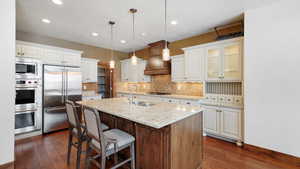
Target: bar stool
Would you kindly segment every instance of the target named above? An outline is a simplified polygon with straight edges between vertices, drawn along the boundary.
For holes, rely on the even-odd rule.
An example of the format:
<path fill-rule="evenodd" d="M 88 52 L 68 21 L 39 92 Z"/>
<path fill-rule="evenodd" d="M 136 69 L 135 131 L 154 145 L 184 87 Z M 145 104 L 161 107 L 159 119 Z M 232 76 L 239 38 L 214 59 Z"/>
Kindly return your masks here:
<path fill-rule="evenodd" d="M 67 115 L 69 126 L 69 132 L 68 147 L 67 160 L 67 164 L 71 163 L 70 162 L 70 158 L 72 146 L 76 148 L 77 150 L 76 169 L 79 169 L 80 167 L 80 159 L 82 151 L 82 143 L 86 141 L 87 141 L 86 129 L 83 123 L 81 123 L 77 109 L 74 102 L 69 100 L 66 100 L 66 107 Z M 108 126 L 104 124 L 103 124 L 100 126 L 104 129 L 102 130 L 107 130 L 108 128 Z M 77 141 L 78 142 L 73 142 L 73 137 L 76 137 Z"/>
<path fill-rule="evenodd" d="M 114 154 L 115 164 L 111 169 L 115 169 L 127 163 L 127 162 L 131 162 L 131 169 L 135 169 L 135 151 L 134 146 L 135 138 L 129 134 L 118 129 L 112 129 L 104 132 L 101 128 L 101 123 L 100 116 L 98 111 L 92 108 L 84 107 L 84 114 L 87 132 L 88 137 L 88 141 L 86 157 L 86 169 L 89 169 L 90 163 L 93 162 L 98 168 L 105 169 L 106 165 L 106 158 Z M 130 158 L 127 159 L 117 164 L 117 153 L 122 150 L 129 147 L 130 147 Z M 93 149 L 97 154 L 93 156 L 91 152 Z M 98 163 L 97 158 L 100 158 Z M 99 163 L 101 160 L 101 164 Z"/>

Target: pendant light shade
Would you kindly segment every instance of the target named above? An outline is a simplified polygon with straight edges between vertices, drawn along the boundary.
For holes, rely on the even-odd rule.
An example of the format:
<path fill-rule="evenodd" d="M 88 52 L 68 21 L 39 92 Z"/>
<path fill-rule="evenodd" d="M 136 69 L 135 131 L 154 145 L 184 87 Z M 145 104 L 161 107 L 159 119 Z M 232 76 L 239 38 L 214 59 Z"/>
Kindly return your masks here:
<path fill-rule="evenodd" d="M 165 47 L 163 50 L 163 60 L 165 61 L 169 61 L 170 59 L 170 49 L 169 51 L 168 47 Z"/>
<path fill-rule="evenodd" d="M 110 69 L 114 69 L 115 67 L 115 61 L 113 60 L 112 59 L 109 63 L 109 65 Z"/>
<path fill-rule="evenodd" d="M 170 59 L 170 50 L 168 49 L 167 34 L 167 0 L 165 0 L 165 47 L 162 52 L 163 60 L 165 61 L 169 61 Z"/>
<path fill-rule="evenodd" d="M 114 57 L 113 54 L 114 56 L 113 41 L 113 25 L 116 23 L 112 21 L 109 21 L 109 25 L 111 26 L 111 60 L 109 61 L 109 65 L 110 69 L 114 69 L 115 67 L 115 62 L 113 58 Z"/>
<path fill-rule="evenodd" d="M 137 63 L 137 58 L 134 52 L 131 58 L 131 63 L 134 65 L 138 64 Z"/>
<path fill-rule="evenodd" d="M 133 35 L 132 33 L 133 37 L 133 41 L 135 41 L 135 14 L 137 11 L 138 10 L 133 8 L 128 11 L 131 13 L 132 13 L 133 19 L 133 28 L 132 26 L 133 30 Z M 132 65 L 137 65 L 137 59 L 138 61 L 136 54 L 135 53 L 135 49 L 133 49 L 133 54 L 131 58 L 131 61 Z"/>

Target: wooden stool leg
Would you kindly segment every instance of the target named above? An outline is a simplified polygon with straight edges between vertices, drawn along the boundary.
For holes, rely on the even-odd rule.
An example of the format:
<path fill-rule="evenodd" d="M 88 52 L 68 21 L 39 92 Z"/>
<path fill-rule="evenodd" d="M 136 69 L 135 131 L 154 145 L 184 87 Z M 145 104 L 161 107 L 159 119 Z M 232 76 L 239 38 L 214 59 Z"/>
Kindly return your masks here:
<path fill-rule="evenodd" d="M 78 142 L 77 158 L 76 165 L 76 169 L 79 169 L 80 167 L 81 154 L 82 150 L 82 142 L 80 139 Z"/>
<path fill-rule="evenodd" d="M 72 146 L 72 140 L 73 138 L 72 131 L 73 130 L 69 129 L 69 133 L 68 146 L 67 159 L 67 163 L 69 166 L 70 162 L 70 158 Z"/>
<path fill-rule="evenodd" d="M 87 143 L 86 154 L 85 165 L 86 167 L 84 168 L 89 169 L 90 165 L 90 160 L 89 159 L 91 152 L 90 144 L 90 140 L 88 140 Z"/>

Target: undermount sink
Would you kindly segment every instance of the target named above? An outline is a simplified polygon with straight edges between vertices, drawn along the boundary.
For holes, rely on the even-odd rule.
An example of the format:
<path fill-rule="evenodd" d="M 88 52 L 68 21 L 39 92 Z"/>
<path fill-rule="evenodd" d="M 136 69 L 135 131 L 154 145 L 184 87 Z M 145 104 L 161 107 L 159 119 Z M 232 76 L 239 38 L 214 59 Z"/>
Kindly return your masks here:
<path fill-rule="evenodd" d="M 155 105 L 154 103 L 143 101 L 134 101 L 131 103 L 138 106 L 149 107 Z"/>

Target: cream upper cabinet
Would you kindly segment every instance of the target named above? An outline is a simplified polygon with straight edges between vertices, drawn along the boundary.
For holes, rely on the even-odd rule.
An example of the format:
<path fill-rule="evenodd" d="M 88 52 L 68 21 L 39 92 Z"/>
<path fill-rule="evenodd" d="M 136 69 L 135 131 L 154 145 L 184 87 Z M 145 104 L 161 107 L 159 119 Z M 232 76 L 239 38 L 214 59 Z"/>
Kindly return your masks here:
<path fill-rule="evenodd" d="M 65 65 L 72 66 L 80 66 L 81 64 L 81 56 L 80 54 L 76 54 L 67 52 L 64 52 L 63 55 L 63 62 Z"/>
<path fill-rule="evenodd" d="M 221 80 L 236 81 L 240 81 L 242 78 L 242 46 L 243 48 L 242 38 L 237 38 L 239 39 L 227 40 L 218 42 L 207 46 L 206 49 L 206 80 L 209 81 Z"/>
<path fill-rule="evenodd" d="M 188 81 L 203 81 L 204 79 L 204 68 L 203 66 L 205 54 L 204 52 L 205 52 L 204 48 L 194 48 L 196 49 L 187 50 L 186 49 L 184 58 L 185 66 L 185 80 Z"/>
<path fill-rule="evenodd" d="M 82 78 L 82 82 L 85 83 L 93 83 L 97 82 L 98 70 L 98 60 L 95 59 L 83 58 L 81 60 L 81 66 Z"/>
<path fill-rule="evenodd" d="M 63 64 L 63 56 L 62 52 L 55 50 L 50 49 L 46 49 L 45 52 L 45 54 L 43 58 L 42 59 L 43 63 L 46 64 L 50 64 L 59 65 Z"/>
<path fill-rule="evenodd" d="M 44 50 L 42 48 L 34 46 L 18 43 L 16 45 L 16 56 L 21 57 L 27 57 L 31 58 L 40 59 L 44 56 Z"/>
<path fill-rule="evenodd" d="M 206 80 L 219 80 L 219 79 L 221 76 L 221 55 L 222 51 L 220 47 L 216 46 L 212 46 L 214 47 L 210 47 L 206 48 Z"/>
<path fill-rule="evenodd" d="M 55 47 L 44 45 L 27 42 L 20 41 L 16 41 L 16 56 L 21 57 L 26 57 L 33 58 L 41 60 L 43 64 L 63 65 L 66 66 L 77 66 L 79 67 L 81 63 L 81 51 L 76 51 L 74 50 Z"/>
<path fill-rule="evenodd" d="M 185 79 L 185 70 L 184 55 L 176 55 L 178 56 L 173 56 L 171 61 L 171 73 L 172 81 L 177 82 L 184 81 Z"/>
<path fill-rule="evenodd" d="M 139 59 L 136 65 L 134 65 L 131 63 L 131 59 L 121 60 L 121 78 L 122 82 L 150 82 L 151 78 L 150 76 L 144 75 L 144 72 L 146 65 L 147 62 L 145 60 Z"/>
<path fill-rule="evenodd" d="M 130 67 L 129 68 L 130 60 L 128 59 L 124 60 L 122 60 L 121 63 L 121 81 L 124 82 L 129 82 L 129 77 L 131 70 L 129 69 Z"/>
<path fill-rule="evenodd" d="M 222 67 L 223 69 L 222 75 L 224 79 L 229 80 L 238 80 L 242 79 L 242 43 L 240 42 L 235 42 L 233 43 L 225 44 L 223 47 L 223 63 Z"/>
<path fill-rule="evenodd" d="M 204 79 L 204 62 L 205 52 L 204 48 L 198 47 L 192 47 L 190 48 L 184 48 L 184 55 L 180 55 L 174 56 L 172 58 L 172 72 L 171 77 L 172 75 L 172 81 L 177 82 L 183 81 L 188 82 L 202 82 Z"/>
<path fill-rule="evenodd" d="M 48 64 L 62 65 L 67 66 L 81 66 L 81 54 L 68 52 L 56 50 L 50 49 L 46 49 L 44 52 L 44 57 L 42 58 L 43 62 L 43 63 Z"/>

